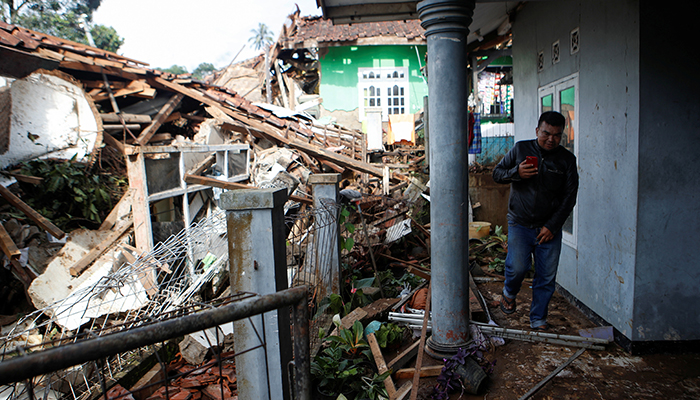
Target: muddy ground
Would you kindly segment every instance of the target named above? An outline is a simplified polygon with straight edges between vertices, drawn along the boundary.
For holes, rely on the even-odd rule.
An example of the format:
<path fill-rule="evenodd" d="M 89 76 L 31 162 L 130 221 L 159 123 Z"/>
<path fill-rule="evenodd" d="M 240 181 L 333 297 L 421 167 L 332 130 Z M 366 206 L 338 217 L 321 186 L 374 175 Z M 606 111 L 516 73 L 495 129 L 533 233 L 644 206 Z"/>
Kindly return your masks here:
<path fill-rule="evenodd" d="M 655 354 L 639 356 L 631 356 L 615 343 L 607 346 L 603 351 L 587 350 L 533 395 L 532 399 L 700 399 L 700 354 Z M 488 359 L 496 362 L 494 370 L 489 376 L 484 388 L 479 395 L 453 393 L 449 399 L 472 399 L 507 400 L 520 398 L 575 353 L 578 348 L 511 340 L 506 340 L 506 344 L 487 354 Z M 532 291 L 526 281 L 518 297 L 518 308 L 514 314 L 507 315 L 500 311 L 497 304 L 502 287 L 501 282 L 485 282 L 476 284 L 488 304 L 492 319 L 501 327 L 530 330 L 528 317 Z M 549 311 L 550 332 L 569 335 L 579 335 L 578 329 L 596 327 L 593 323 L 559 294 L 555 292 Z M 436 382 L 436 378 L 422 378 L 417 399 L 429 399 Z M 422 365 L 435 365 L 441 362 L 425 356 Z M 404 381 L 397 381 L 398 388 Z"/>

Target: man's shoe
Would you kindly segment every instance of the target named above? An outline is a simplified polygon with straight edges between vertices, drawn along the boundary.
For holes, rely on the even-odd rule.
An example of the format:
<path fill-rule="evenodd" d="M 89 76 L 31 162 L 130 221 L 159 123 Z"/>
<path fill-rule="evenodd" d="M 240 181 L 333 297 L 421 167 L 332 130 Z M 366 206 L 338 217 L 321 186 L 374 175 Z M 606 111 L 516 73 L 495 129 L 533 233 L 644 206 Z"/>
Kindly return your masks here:
<path fill-rule="evenodd" d="M 515 298 L 511 299 L 508 298 L 504 295 L 501 296 L 500 305 L 500 309 L 506 314 L 511 314 L 515 312 L 516 310 L 516 302 Z"/>

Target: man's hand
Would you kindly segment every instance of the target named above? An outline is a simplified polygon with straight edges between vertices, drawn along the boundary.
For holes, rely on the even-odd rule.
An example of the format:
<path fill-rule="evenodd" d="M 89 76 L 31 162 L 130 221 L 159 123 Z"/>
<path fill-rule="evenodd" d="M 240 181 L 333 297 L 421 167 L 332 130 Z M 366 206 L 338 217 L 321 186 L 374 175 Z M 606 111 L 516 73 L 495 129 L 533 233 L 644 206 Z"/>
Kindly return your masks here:
<path fill-rule="evenodd" d="M 552 240 L 554 237 L 553 233 L 547 228 L 546 227 L 542 227 L 536 239 L 539 245 L 540 244 L 545 243 Z"/>
<path fill-rule="evenodd" d="M 537 168 L 534 166 L 523 161 L 519 164 L 518 169 L 518 173 L 521 179 L 528 179 L 533 177 L 537 175 L 538 173 Z"/>

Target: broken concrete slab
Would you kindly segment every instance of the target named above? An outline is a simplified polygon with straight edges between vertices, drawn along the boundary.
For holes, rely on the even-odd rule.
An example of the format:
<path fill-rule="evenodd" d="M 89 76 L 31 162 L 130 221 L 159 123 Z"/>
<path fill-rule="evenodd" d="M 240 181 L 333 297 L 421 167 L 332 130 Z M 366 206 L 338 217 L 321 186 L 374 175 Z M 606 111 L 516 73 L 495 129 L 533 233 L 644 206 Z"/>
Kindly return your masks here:
<path fill-rule="evenodd" d="M 119 244 L 129 244 L 129 237 L 123 237 L 115 242 L 116 246 L 106 251 L 96 260 L 92 266 L 76 277 L 71 276 L 70 268 L 110 235 L 111 231 L 92 231 L 80 229 L 71 232 L 70 239 L 48 264 L 45 272 L 34 280 L 28 290 L 29 296 L 37 309 L 44 309 L 56 319 L 56 323 L 67 329 L 75 329 L 92 318 L 108 313 L 129 310 L 140 307 L 148 300 L 145 289 L 140 280 L 135 279 L 124 282 L 112 282 L 115 289 L 106 288 L 97 296 L 83 293 L 90 290 L 101 280 L 115 270 L 126 261 L 120 254 Z"/>

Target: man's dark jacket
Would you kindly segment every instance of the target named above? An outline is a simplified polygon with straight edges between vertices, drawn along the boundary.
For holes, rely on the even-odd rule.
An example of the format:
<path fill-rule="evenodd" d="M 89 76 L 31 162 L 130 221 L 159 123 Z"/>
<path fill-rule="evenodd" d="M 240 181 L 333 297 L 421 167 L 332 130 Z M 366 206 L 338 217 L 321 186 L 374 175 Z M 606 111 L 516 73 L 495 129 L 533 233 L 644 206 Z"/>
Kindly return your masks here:
<path fill-rule="evenodd" d="M 511 184 L 508 215 L 508 220 L 530 228 L 547 227 L 554 235 L 559 231 L 575 206 L 578 187 L 578 175 L 575 155 L 562 146 L 550 151 L 546 151 L 539 146 L 536 140 L 519 141 L 497 165 L 493 172 L 493 178 L 496 183 Z M 518 165 L 525 160 L 526 156 L 536 156 L 538 160 L 538 175 L 528 179 L 521 179 L 518 172 Z"/>

